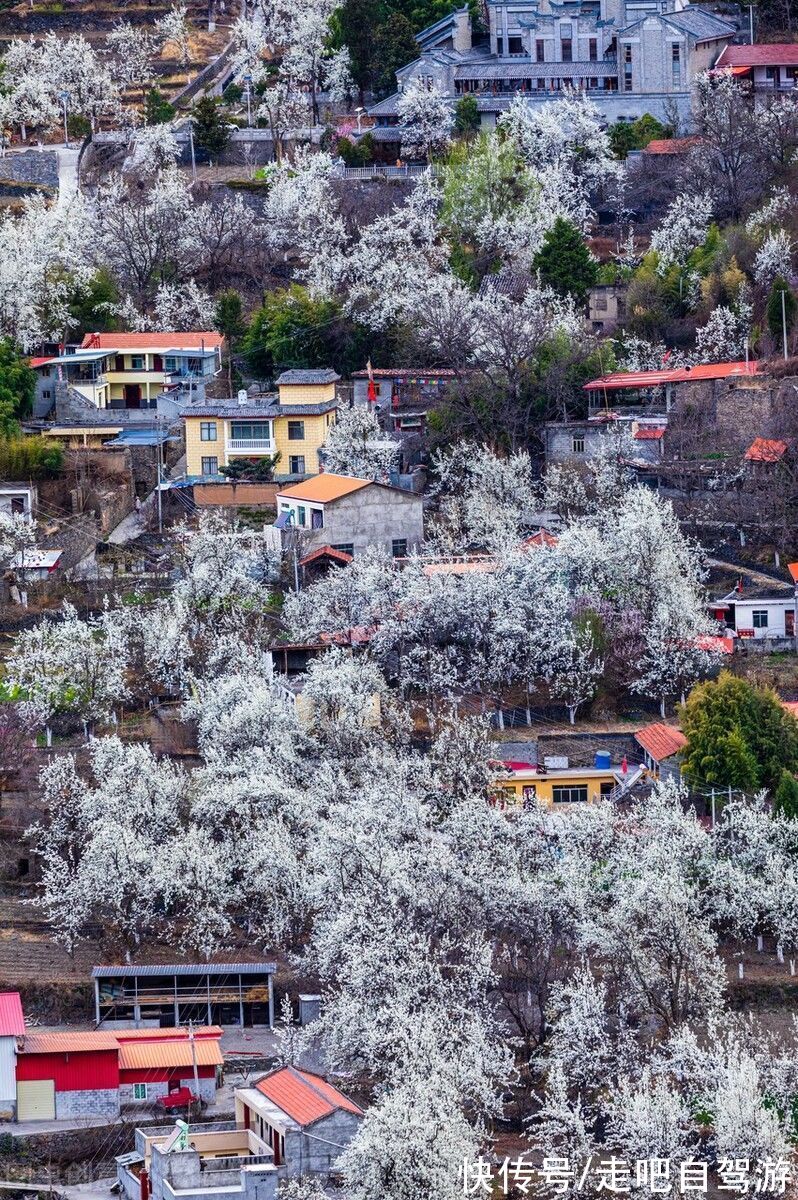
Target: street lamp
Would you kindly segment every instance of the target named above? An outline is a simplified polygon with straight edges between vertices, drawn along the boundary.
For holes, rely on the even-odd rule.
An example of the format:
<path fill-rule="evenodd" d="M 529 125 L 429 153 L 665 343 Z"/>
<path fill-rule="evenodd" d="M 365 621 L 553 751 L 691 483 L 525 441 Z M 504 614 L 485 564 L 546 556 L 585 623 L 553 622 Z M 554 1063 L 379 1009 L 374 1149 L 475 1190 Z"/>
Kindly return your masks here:
<path fill-rule="evenodd" d="M 251 73 L 247 73 L 244 77 L 246 88 L 247 110 L 247 120 L 248 128 L 252 128 L 251 99 L 251 91 L 252 77 Z"/>
<path fill-rule="evenodd" d="M 363 107 L 357 107 L 355 110 L 357 122 L 357 132 L 359 136 L 362 131 L 361 123 L 362 121 L 362 116 L 365 111 Z"/>
<path fill-rule="evenodd" d="M 64 144 L 65 148 L 69 148 L 68 129 L 68 122 L 67 107 L 70 97 L 70 93 L 65 90 L 59 93 L 59 97 L 62 102 L 63 108 L 64 134 Z"/>

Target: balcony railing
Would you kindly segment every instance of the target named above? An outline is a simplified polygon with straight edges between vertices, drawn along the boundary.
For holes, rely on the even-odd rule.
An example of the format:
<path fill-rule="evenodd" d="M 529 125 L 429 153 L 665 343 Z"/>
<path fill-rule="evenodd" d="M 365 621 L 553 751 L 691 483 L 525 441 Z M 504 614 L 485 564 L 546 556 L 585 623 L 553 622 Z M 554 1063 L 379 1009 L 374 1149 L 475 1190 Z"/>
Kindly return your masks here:
<path fill-rule="evenodd" d="M 240 439 L 234 438 L 228 440 L 226 446 L 228 453 L 248 453 L 271 454 L 275 452 L 275 444 L 273 439 Z"/>

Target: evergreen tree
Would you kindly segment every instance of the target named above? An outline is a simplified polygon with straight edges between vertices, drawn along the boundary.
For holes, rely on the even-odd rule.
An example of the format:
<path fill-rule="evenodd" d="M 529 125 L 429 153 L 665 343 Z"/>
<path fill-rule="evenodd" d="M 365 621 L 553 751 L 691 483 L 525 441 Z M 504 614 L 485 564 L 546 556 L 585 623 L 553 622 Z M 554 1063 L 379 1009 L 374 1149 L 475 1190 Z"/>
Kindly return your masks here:
<path fill-rule="evenodd" d="M 463 95 L 457 102 L 455 108 L 455 128 L 458 133 L 466 135 L 478 131 L 480 127 L 480 117 L 477 100 L 473 95 Z"/>
<path fill-rule="evenodd" d="M 227 339 L 228 361 L 228 386 L 231 396 L 232 392 L 233 353 L 234 343 L 246 332 L 246 324 L 243 317 L 243 311 L 241 297 L 233 288 L 220 293 L 217 302 L 215 320 L 215 328 Z"/>
<path fill-rule="evenodd" d="M 153 87 L 146 93 L 144 107 L 145 124 L 152 125 L 166 123 L 174 118 L 176 110 L 165 98 L 159 88 Z"/>
<path fill-rule="evenodd" d="M 774 797 L 774 806 L 777 811 L 792 820 L 798 819 L 798 779 L 788 771 L 784 771 Z"/>
<path fill-rule="evenodd" d="M 218 100 L 210 96 L 206 96 L 197 102 L 192 111 L 192 119 L 195 143 L 212 155 L 218 155 L 223 151 L 229 140 L 230 132 L 228 128 L 223 107 Z"/>
<path fill-rule="evenodd" d="M 106 267 L 100 267 L 86 286 L 76 291 L 70 303 L 70 335 L 80 339 L 85 333 L 112 331 L 118 329 L 119 323 L 113 312 L 113 306 L 119 302 L 119 291 L 114 279 Z"/>
<path fill-rule="evenodd" d="M 374 36 L 371 69 L 372 86 L 376 94 L 384 95 L 396 90 L 396 71 L 418 57 L 419 47 L 414 35 L 413 26 L 407 16 L 394 12 L 378 27 Z"/>
<path fill-rule="evenodd" d="M 786 325 L 788 333 L 792 330 L 795 321 L 796 311 L 796 300 L 786 281 L 780 276 L 775 276 L 767 304 L 766 315 L 768 327 L 773 337 L 781 341 L 783 334 L 783 314 L 786 319 Z M 782 294 L 784 294 L 784 314 L 782 310 Z"/>
<path fill-rule="evenodd" d="M 572 223 L 560 217 L 546 234 L 543 245 L 534 260 L 534 268 L 539 272 L 541 281 L 563 295 L 570 294 L 582 303 L 585 299 L 589 288 L 595 284 L 598 266 L 579 231 Z"/>
<path fill-rule="evenodd" d="M 36 377 L 26 358 L 20 355 L 13 343 L 6 338 L 0 341 L 0 434 L 6 438 L 18 432 L 17 418 L 29 415 L 32 409 L 36 386 Z"/>

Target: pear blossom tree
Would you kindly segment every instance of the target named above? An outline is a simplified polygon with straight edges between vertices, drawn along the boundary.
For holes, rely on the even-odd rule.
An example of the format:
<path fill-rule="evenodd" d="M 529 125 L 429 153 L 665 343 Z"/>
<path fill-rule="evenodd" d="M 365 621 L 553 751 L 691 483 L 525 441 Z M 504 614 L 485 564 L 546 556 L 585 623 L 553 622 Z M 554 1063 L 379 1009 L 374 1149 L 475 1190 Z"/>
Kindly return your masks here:
<path fill-rule="evenodd" d="M 157 22 L 156 32 L 161 48 L 171 50 L 181 67 L 185 70 L 191 62 L 191 29 L 189 24 L 185 5 L 176 4 Z"/>
<path fill-rule="evenodd" d="M 310 112 L 306 96 L 294 90 L 287 81 L 279 79 L 260 93 L 258 112 L 259 117 L 266 120 L 272 135 L 277 164 L 282 164 L 286 151 L 286 142 L 291 134 L 307 127 L 310 121 Z"/>
<path fill-rule="evenodd" d="M 158 50 L 158 36 L 148 30 L 132 25 L 129 21 L 119 20 L 109 33 L 106 40 L 108 46 L 112 53 L 112 73 L 121 88 L 130 88 L 149 85 L 155 76 L 154 63 Z"/>
<path fill-rule="evenodd" d="M 335 473 L 386 482 L 398 465 L 400 446 L 384 434 L 373 411 L 365 408 L 353 407 L 342 411 L 330 429 L 322 449 L 325 470 Z"/>
<path fill-rule="evenodd" d="M 546 676 L 552 698 L 563 701 L 568 711 L 569 721 L 573 725 L 579 708 L 593 697 L 604 670 L 604 661 L 599 653 L 594 634 L 588 623 L 569 621 L 561 609 L 552 613 L 556 627 L 552 632 L 554 644 L 551 663 Z"/>
<path fill-rule="evenodd" d="M 757 283 L 768 288 L 776 277 L 789 278 L 792 272 L 792 261 L 794 250 L 791 238 L 784 228 L 767 232 L 756 255 L 754 266 L 754 277 Z"/>
<path fill-rule="evenodd" d="M 123 172 L 148 177 L 155 176 L 163 169 L 174 165 L 179 157 L 180 151 L 171 125 L 167 124 L 140 127 L 133 132 L 130 149 L 123 165 Z"/>
<path fill-rule="evenodd" d="M 691 252 L 703 243 L 706 237 L 712 216 L 713 205 L 711 196 L 707 193 L 692 196 L 682 192 L 673 200 L 661 222 L 652 235 L 650 246 L 658 254 L 658 268 L 663 274 L 673 263 L 683 269 Z"/>
<path fill-rule="evenodd" d="M 400 94 L 397 103 L 397 113 L 402 130 L 402 147 L 405 154 L 414 157 L 430 159 L 443 154 L 451 142 L 454 122 L 454 117 L 450 103 L 437 87 L 429 85 L 418 76 L 412 80 Z"/>

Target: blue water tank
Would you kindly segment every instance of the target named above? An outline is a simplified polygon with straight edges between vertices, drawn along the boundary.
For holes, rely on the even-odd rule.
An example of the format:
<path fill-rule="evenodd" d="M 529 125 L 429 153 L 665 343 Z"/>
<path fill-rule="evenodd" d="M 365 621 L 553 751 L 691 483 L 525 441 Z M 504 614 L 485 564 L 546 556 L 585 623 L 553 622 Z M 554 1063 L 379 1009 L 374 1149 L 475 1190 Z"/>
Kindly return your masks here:
<path fill-rule="evenodd" d="M 595 768 L 601 770 L 609 770 L 611 766 L 611 756 L 609 752 L 605 751 L 597 751 L 595 754 Z"/>

